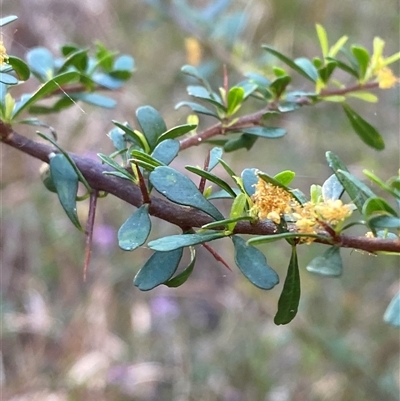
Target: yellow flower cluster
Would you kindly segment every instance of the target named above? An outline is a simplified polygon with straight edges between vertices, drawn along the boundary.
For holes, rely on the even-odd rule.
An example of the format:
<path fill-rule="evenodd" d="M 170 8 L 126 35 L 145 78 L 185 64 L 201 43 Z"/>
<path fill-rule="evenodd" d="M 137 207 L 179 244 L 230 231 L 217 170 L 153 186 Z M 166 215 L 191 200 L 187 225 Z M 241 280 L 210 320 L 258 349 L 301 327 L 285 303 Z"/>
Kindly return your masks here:
<path fill-rule="evenodd" d="M 389 89 L 393 87 L 397 84 L 396 83 L 400 82 L 400 79 L 395 76 L 390 68 L 386 67 L 383 67 L 376 72 L 377 79 L 379 86 L 379 88 L 384 89 Z"/>
<path fill-rule="evenodd" d="M 8 61 L 8 57 L 5 46 L 4 45 L 3 40 L 4 39 L 0 38 L 0 66 L 3 66 Z"/>
<path fill-rule="evenodd" d="M 286 213 L 290 213 L 292 209 L 297 203 L 290 193 L 289 193 L 282 188 L 278 187 L 259 179 L 256 185 L 256 191 L 252 198 L 254 202 L 254 206 L 259 218 L 262 219 L 271 219 L 274 223 L 279 224 L 281 219 L 281 216 Z"/>
<path fill-rule="evenodd" d="M 317 203 L 308 202 L 303 205 L 301 205 L 293 198 L 291 194 L 282 188 L 278 187 L 259 179 L 256 185 L 256 191 L 252 198 L 254 202 L 254 210 L 260 219 L 271 219 L 274 223 L 279 224 L 284 214 L 288 214 L 295 221 L 295 225 L 299 233 L 308 234 L 316 234 L 320 230 L 324 230 L 324 225 L 328 225 L 334 228 L 352 214 L 352 205 L 343 204 L 341 200 L 329 200 Z M 314 240 L 311 238 L 305 241 L 309 243 Z"/>

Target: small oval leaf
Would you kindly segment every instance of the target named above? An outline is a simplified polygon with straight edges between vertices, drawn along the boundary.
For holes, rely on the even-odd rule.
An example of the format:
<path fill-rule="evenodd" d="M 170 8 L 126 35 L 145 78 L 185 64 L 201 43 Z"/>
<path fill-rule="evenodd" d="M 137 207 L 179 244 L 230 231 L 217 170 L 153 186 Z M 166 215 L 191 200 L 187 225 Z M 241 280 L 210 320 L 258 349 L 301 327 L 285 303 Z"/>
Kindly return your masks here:
<path fill-rule="evenodd" d="M 186 206 L 190 206 L 203 211 L 217 220 L 223 220 L 223 216 L 214 205 L 209 202 L 201 193 L 193 182 L 187 177 L 181 173 L 167 166 L 161 166 L 154 169 L 149 176 L 149 180 L 156 190 L 173 202 Z"/>
<path fill-rule="evenodd" d="M 166 165 L 170 164 L 175 158 L 179 154 L 180 145 L 179 141 L 172 139 L 165 139 L 156 146 L 151 156 L 155 159 Z"/>
<path fill-rule="evenodd" d="M 68 160 L 63 154 L 56 154 L 49 161 L 51 177 L 58 195 L 61 204 L 70 220 L 78 229 L 82 230 L 77 214 L 76 199 L 78 188 L 78 176 Z"/>
<path fill-rule="evenodd" d="M 136 249 L 140 246 L 144 244 L 150 232 L 151 228 L 151 223 L 150 218 L 148 212 L 148 205 L 144 204 L 138 209 L 123 223 L 118 232 L 118 243 L 120 248 L 127 251 L 132 251 Z"/>
<path fill-rule="evenodd" d="M 275 271 L 269 266 L 263 253 L 253 246 L 246 244 L 245 240 L 238 236 L 234 235 L 232 239 L 235 249 L 235 261 L 238 267 L 243 274 L 251 283 L 259 288 L 266 290 L 269 290 L 279 283 L 279 277 Z"/>
<path fill-rule="evenodd" d="M 149 259 L 136 275 L 134 279 L 134 285 L 138 287 L 142 291 L 147 291 L 152 289 L 159 285 L 163 284 L 171 278 L 177 269 L 183 253 L 183 247 L 175 250 L 167 252 L 155 252 Z"/>
<path fill-rule="evenodd" d="M 139 124 L 146 138 L 151 150 L 155 147 L 160 136 L 168 130 L 163 119 L 159 112 L 151 106 L 144 106 L 138 108 L 136 112 L 136 116 Z"/>
<path fill-rule="evenodd" d="M 343 267 L 342 260 L 339 247 L 334 246 L 327 249 L 322 255 L 317 257 L 310 261 L 306 268 L 310 272 L 324 276 L 335 277 L 339 277 L 342 273 Z"/>

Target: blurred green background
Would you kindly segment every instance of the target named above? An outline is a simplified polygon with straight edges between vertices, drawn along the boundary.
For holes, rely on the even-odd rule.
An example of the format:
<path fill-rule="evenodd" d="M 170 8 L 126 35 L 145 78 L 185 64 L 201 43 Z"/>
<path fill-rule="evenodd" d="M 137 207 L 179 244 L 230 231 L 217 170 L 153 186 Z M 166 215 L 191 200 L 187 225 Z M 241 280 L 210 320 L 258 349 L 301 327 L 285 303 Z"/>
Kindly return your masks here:
<path fill-rule="evenodd" d="M 87 283 L 83 282 L 84 237 L 77 232 L 64 214 L 55 195 L 47 192 L 39 181 L 40 162 L 1 145 L 1 318 L 2 326 L 0 369 L 3 400 L 78 401 L 82 400 L 267 401 L 388 401 L 400 399 L 399 330 L 384 324 L 381 317 L 399 286 L 399 259 L 343 250 L 346 268 L 340 280 L 316 277 L 301 269 L 302 297 L 299 314 L 290 325 L 277 327 L 272 323 L 281 286 L 267 293 L 249 285 L 237 270 L 230 272 L 200 248 L 195 273 L 181 289 L 160 288 L 145 294 L 134 287 L 131 280 L 151 252 L 143 248 L 132 254 L 118 249 L 115 233 L 134 208 L 110 196 L 100 201 L 96 222 L 93 254 Z M 46 46 L 55 51 L 67 41 L 88 47 L 96 40 L 135 58 L 136 72 L 125 90 L 114 94 L 119 103 L 115 110 L 101 110 L 85 105 L 45 119 L 57 129 L 63 147 L 80 154 L 112 153 L 112 146 L 105 134 L 112 128 L 111 119 L 134 122 L 134 110 L 149 103 L 161 112 L 169 127 L 185 123 L 188 110 L 174 110 L 175 103 L 188 99 L 180 67 L 190 61 L 187 38 L 199 37 L 202 51 L 199 68 L 208 75 L 216 89 L 222 85 L 222 63 L 227 64 L 231 83 L 240 81 L 244 71 L 268 71 L 269 64 L 277 62 L 261 51 L 260 44 L 271 44 L 287 55 L 311 57 L 318 54 L 314 23 L 324 24 L 333 42 L 345 33 L 355 42 L 371 49 L 373 37 L 380 36 L 387 41 L 386 55 L 399 51 L 399 1 L 393 0 L 360 2 L 316 0 L 292 1 L 239 0 L 155 1 L 90 0 L 85 1 L 23 0 L 16 2 L 2 2 L 2 15 L 17 14 L 20 20 L 4 28 L 3 37 L 9 53 L 21 56 L 33 46 Z M 288 168 L 297 172 L 296 185 L 307 194 L 310 184 L 321 183 L 331 174 L 325 162 L 325 150 L 336 152 L 356 176 L 363 178 L 362 168 L 368 168 L 386 180 L 399 169 L 399 88 L 380 92 L 379 104 L 352 103 L 353 107 L 382 132 L 387 146 L 381 153 L 367 148 L 352 131 L 338 105 L 324 104 L 283 116 L 278 122 L 289 130 L 283 139 L 261 141 L 249 152 L 243 150 L 223 157 L 237 170 L 254 166 L 272 174 Z M 288 247 L 273 244 L 261 248 L 283 280 L 290 255 Z M 202 165 L 208 146 L 184 151 L 173 166 L 183 171 L 185 163 Z M 325 248 L 317 244 L 300 249 L 301 266 Z M 223 241 L 212 245 L 234 267 L 231 243 Z M 176 228 L 154 219 L 154 237 L 177 232 Z M 18 126 L 17 131 L 34 138 L 34 129 Z M 301 90 L 308 87 L 300 78 L 294 82 Z M 84 218 L 88 204 L 80 204 L 80 215 Z M 211 121 L 200 119 L 204 128 Z M 393 69 L 399 77 L 398 65 Z"/>

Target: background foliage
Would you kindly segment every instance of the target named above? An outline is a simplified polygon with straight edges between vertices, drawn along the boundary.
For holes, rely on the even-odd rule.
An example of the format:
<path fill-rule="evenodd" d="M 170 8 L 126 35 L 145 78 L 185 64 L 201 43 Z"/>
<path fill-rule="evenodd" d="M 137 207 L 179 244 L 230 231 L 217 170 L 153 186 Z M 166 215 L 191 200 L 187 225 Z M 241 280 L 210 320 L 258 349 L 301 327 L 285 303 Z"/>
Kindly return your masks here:
<path fill-rule="evenodd" d="M 298 317 L 289 327 L 272 325 L 279 291 L 263 292 L 249 285 L 238 273 L 231 273 L 204 252 L 198 253 L 202 264 L 184 287 L 177 289 L 160 288 L 146 295 L 132 286 L 132 277 L 150 254 L 145 248 L 133 256 L 117 249 L 115 232 L 132 212 L 132 208 L 111 197 L 99 203 L 95 236 L 95 247 L 87 284 L 82 282 L 83 240 L 62 212 L 57 200 L 37 184 L 39 162 L 2 146 L 1 212 L 2 312 L 2 381 L 5 399 L 45 399 L 51 395 L 60 400 L 102 399 L 107 400 L 153 399 L 208 400 L 397 400 L 399 383 L 398 330 L 382 324 L 382 313 L 398 288 L 398 260 L 346 251 L 345 274 L 339 279 L 324 279 L 301 271 L 303 296 Z M 360 10 L 358 3 L 341 1 L 270 2 L 198 1 L 187 7 L 183 1 L 159 2 L 88 1 L 83 4 L 76 2 L 35 1 L 35 14 L 30 1 L 3 4 L 3 14 L 18 14 L 17 31 L 14 24 L 4 28 L 4 37 L 9 53 L 21 56 L 32 46 L 45 45 L 54 50 L 67 40 L 84 46 L 98 40 L 135 58 L 137 69 L 126 90 L 116 95 L 119 107 L 106 112 L 87 105 L 76 107 L 47 120 L 58 129 L 62 146 L 77 153 L 113 152 L 106 135 L 113 120 L 131 120 L 137 107 L 147 103 L 157 108 L 171 126 L 186 123 L 186 110 L 173 111 L 174 104 L 186 97 L 187 82 L 178 69 L 193 55 L 185 41 L 195 33 L 202 37 L 201 67 L 217 87 L 221 83 L 222 63 L 227 63 L 233 83 L 244 69 L 271 61 L 259 46 L 266 43 L 290 55 L 313 55 L 317 46 L 313 28 L 318 21 L 338 37 L 345 33 L 366 47 L 376 35 L 386 39 L 388 55 L 399 50 L 399 15 L 395 1 L 371 2 Z M 379 104 L 363 104 L 363 115 L 382 132 L 387 146 L 381 154 L 360 144 L 340 110 L 326 105 L 308 109 L 279 121 L 289 132 L 280 140 L 268 141 L 248 152 L 242 150 L 226 158 L 240 170 L 251 165 L 273 174 L 287 168 L 299 172 L 296 183 L 305 192 L 312 182 L 323 181 L 331 174 L 323 158 L 327 148 L 338 154 L 356 176 L 365 166 L 383 178 L 396 174 L 398 167 L 399 93 L 395 90 L 382 92 Z M 290 247 L 265 246 L 269 262 L 284 277 Z M 203 164 L 200 150 L 184 151 L 180 158 L 182 172 L 185 164 Z M 320 250 L 318 244 L 301 250 L 300 258 L 307 262 Z M 227 241 L 217 250 L 233 264 L 231 245 Z M 159 236 L 175 232 L 158 222 Z M 218 23 L 205 23 L 214 17 Z"/>

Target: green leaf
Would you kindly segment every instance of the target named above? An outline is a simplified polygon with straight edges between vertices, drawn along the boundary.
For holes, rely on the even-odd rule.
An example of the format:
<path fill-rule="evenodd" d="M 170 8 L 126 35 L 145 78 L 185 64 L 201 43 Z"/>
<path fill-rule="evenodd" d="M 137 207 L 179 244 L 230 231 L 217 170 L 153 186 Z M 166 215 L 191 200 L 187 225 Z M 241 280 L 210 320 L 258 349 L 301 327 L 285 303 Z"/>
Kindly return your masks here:
<path fill-rule="evenodd" d="M 271 46 L 263 45 L 262 48 L 268 52 L 272 54 L 282 61 L 287 65 L 300 74 L 309 80 L 314 82 L 314 79 L 310 77 L 310 75 L 302 68 L 298 65 L 291 59 L 281 53 L 272 47 Z"/>
<path fill-rule="evenodd" d="M 254 195 L 255 191 L 255 186 L 257 183 L 259 179 L 258 175 L 256 174 L 258 170 L 254 168 L 248 168 L 243 170 L 241 176 L 244 188 L 248 195 L 250 196 Z"/>
<path fill-rule="evenodd" d="M 45 97 L 61 87 L 63 85 L 70 83 L 79 79 L 79 73 L 72 71 L 58 75 L 40 87 L 37 91 L 32 94 L 21 96 L 21 99 L 15 106 L 12 117 L 14 119 L 25 109 L 29 107 L 41 99 Z"/>
<path fill-rule="evenodd" d="M 274 321 L 276 325 L 280 325 L 287 324 L 292 321 L 297 314 L 301 291 L 300 286 L 300 279 L 298 263 L 297 251 L 295 246 L 292 246 L 292 251 L 287 274 L 281 295 L 278 302 L 278 310 L 275 316 Z"/>
<path fill-rule="evenodd" d="M 172 139 L 165 139 L 157 145 L 152 153 L 152 157 L 157 160 L 166 165 L 169 165 L 175 158 L 179 154 L 180 145 L 179 141 Z"/>
<path fill-rule="evenodd" d="M 241 129 L 241 132 L 248 134 L 266 138 L 279 138 L 285 135 L 287 132 L 284 128 L 274 127 L 264 127 L 260 126 L 258 127 L 254 127 Z"/>
<path fill-rule="evenodd" d="M 8 64 L 12 67 L 16 74 L 19 80 L 24 81 L 26 81 L 30 76 L 30 71 L 29 67 L 24 61 L 17 57 L 13 56 L 9 56 L 8 59 Z"/>
<path fill-rule="evenodd" d="M 400 292 L 398 292 L 393 298 L 387 308 L 384 315 L 384 321 L 388 324 L 398 327 L 400 327 Z"/>
<path fill-rule="evenodd" d="M 18 17 L 14 15 L 9 15 L 11 16 L 5 16 L 7 17 L 0 18 L 0 27 L 2 27 L 18 19 Z"/>
<path fill-rule="evenodd" d="M 118 243 L 120 248 L 126 251 L 132 251 L 136 249 L 140 246 L 144 244 L 150 232 L 151 228 L 151 223 L 150 218 L 148 212 L 149 205 L 145 204 L 138 209 L 123 223 L 118 232 Z"/>
<path fill-rule="evenodd" d="M 190 108 L 195 112 L 200 114 L 209 115 L 216 118 L 219 118 L 218 114 L 199 104 L 194 102 L 190 102 L 185 101 L 178 103 L 175 107 L 176 110 L 181 107 L 186 106 Z"/>
<path fill-rule="evenodd" d="M 336 63 L 338 68 L 348 73 L 358 79 L 359 77 L 358 71 L 352 67 L 338 59 L 331 57 L 327 57 L 328 62 L 332 62 Z M 322 75 L 321 73 L 321 78 L 323 78 Z"/>
<path fill-rule="evenodd" d="M 246 244 L 245 240 L 238 236 L 234 235 L 232 238 L 235 250 L 235 261 L 238 267 L 243 274 L 251 283 L 259 288 L 266 290 L 270 290 L 279 283 L 279 277 L 275 271 L 269 266 L 263 253 L 253 246 Z"/>
<path fill-rule="evenodd" d="M 291 81 L 291 77 L 287 75 L 284 75 L 274 80 L 269 87 L 270 90 L 276 98 L 279 98 L 284 92 Z"/>
<path fill-rule="evenodd" d="M 226 153 L 238 150 L 239 149 L 244 148 L 248 150 L 250 150 L 258 138 L 256 135 L 250 134 L 246 134 L 244 133 L 237 138 L 231 139 L 227 141 L 224 145 L 223 149 Z"/>
<path fill-rule="evenodd" d="M 117 121 L 113 120 L 112 121 L 114 125 L 115 125 L 123 131 L 124 131 L 127 136 L 130 140 L 141 148 L 145 150 L 149 149 L 148 148 L 148 144 L 145 137 L 140 133 L 139 133 L 131 128 L 127 122 L 125 123 L 121 123 Z"/>
<path fill-rule="evenodd" d="M 211 231 L 190 234 L 183 234 L 168 236 L 153 240 L 148 243 L 148 247 L 156 251 L 169 251 L 189 246 L 191 246 L 208 242 L 226 237 L 226 234 L 220 231 Z"/>
<path fill-rule="evenodd" d="M 131 151 L 132 161 L 142 166 L 141 162 L 143 162 L 146 169 L 149 169 L 145 166 L 150 166 L 150 167 L 149 171 L 153 171 L 156 167 L 161 166 L 164 164 L 145 152 L 141 150 L 137 150 L 135 149 Z"/>
<path fill-rule="evenodd" d="M 223 149 L 219 147 L 214 147 L 210 152 L 210 157 L 208 167 L 208 171 L 210 172 L 219 162 L 219 158 L 220 160 L 223 154 Z"/>
<path fill-rule="evenodd" d="M 318 73 L 321 79 L 324 83 L 327 83 L 332 74 L 338 65 L 339 64 L 335 61 L 328 61 L 323 67 L 319 68 Z"/>
<path fill-rule="evenodd" d="M 378 228 L 385 229 L 400 229 L 400 218 L 384 215 L 379 215 L 371 217 L 368 221 L 368 223 L 371 228 L 378 229 Z"/>
<path fill-rule="evenodd" d="M 324 201 L 331 200 L 335 200 L 339 199 L 343 195 L 344 189 L 343 185 L 341 183 L 335 174 L 333 174 L 323 183 L 322 188 L 322 196 Z"/>
<path fill-rule="evenodd" d="M 180 273 L 176 276 L 165 282 L 164 284 L 169 287 L 174 288 L 178 287 L 185 283 L 189 277 L 192 273 L 193 272 L 196 260 L 196 253 L 194 248 L 190 246 L 191 257 L 191 261 L 189 265 Z"/>
<path fill-rule="evenodd" d="M 55 61 L 51 52 L 47 48 L 41 47 L 36 47 L 29 50 L 26 55 L 26 59 L 31 70 L 34 75 L 42 82 L 44 82 L 50 79 L 54 76 Z"/>
<path fill-rule="evenodd" d="M 236 194 L 233 190 L 229 185 L 229 184 L 217 176 L 207 171 L 205 171 L 197 167 L 193 166 L 185 166 L 185 168 L 189 171 L 202 177 L 208 180 L 209 181 L 214 183 L 227 192 L 233 197 L 237 196 L 236 195 Z"/>
<path fill-rule="evenodd" d="M 340 253 L 340 248 L 336 246 L 332 246 L 327 249 L 322 255 L 317 257 L 310 261 L 306 268 L 310 272 L 318 274 L 324 276 L 335 277 L 339 277 L 342 273 L 343 268 L 342 259 Z"/>
<path fill-rule="evenodd" d="M 360 183 L 359 180 L 355 181 L 355 177 L 348 175 L 349 173 L 346 167 L 340 159 L 331 151 L 326 152 L 326 156 L 329 166 L 334 172 L 340 182 L 348 194 L 360 213 L 362 213 L 362 209 L 365 202 L 368 198 L 376 195 L 370 190 L 365 193 L 367 187 L 362 186 L 362 191 L 360 187 Z"/>
<path fill-rule="evenodd" d="M 126 179 L 136 182 L 136 180 L 134 176 L 133 176 L 124 168 L 107 155 L 101 153 L 97 153 L 98 157 L 105 163 L 113 168 L 121 174 L 117 176 L 123 177 Z"/>
<path fill-rule="evenodd" d="M 79 71 L 83 72 L 86 70 L 88 62 L 88 49 L 78 49 L 74 52 L 69 54 L 68 55 L 64 61 L 64 63 L 59 67 L 58 72 L 59 73 L 67 71 L 71 66 L 76 68 Z"/>
<path fill-rule="evenodd" d="M 363 214 L 368 217 L 376 213 L 387 213 L 391 215 L 396 217 L 398 216 L 396 210 L 395 210 L 387 203 L 385 199 L 378 197 L 372 197 L 368 199 L 367 200 L 363 206 Z"/>
<path fill-rule="evenodd" d="M 210 93 L 209 92 L 205 87 L 195 85 L 197 86 L 189 86 L 187 87 L 187 91 L 189 95 L 200 99 L 210 103 L 215 106 L 219 109 L 224 112 L 226 112 L 226 108 L 223 103 L 221 99 L 217 94 L 213 93 L 214 92 Z"/>
<path fill-rule="evenodd" d="M 375 95 L 369 92 L 360 91 L 358 92 L 351 92 L 347 94 L 348 97 L 352 97 L 355 98 L 371 103 L 377 103 L 378 101 L 378 97 Z"/>
<path fill-rule="evenodd" d="M 328 55 L 330 57 L 335 57 L 336 55 L 343 47 L 348 40 L 348 37 L 346 36 L 341 36 L 343 37 L 339 38 L 335 44 L 330 47 Z"/>
<path fill-rule="evenodd" d="M 177 269 L 183 253 L 183 249 L 180 248 L 175 250 L 167 252 L 155 252 L 149 259 L 137 274 L 134 279 L 134 285 L 138 287 L 142 291 L 148 291 L 168 281 L 173 275 Z"/>
<path fill-rule="evenodd" d="M 109 72 L 110 76 L 116 79 L 120 80 L 125 81 L 131 77 L 134 70 L 134 60 L 131 56 L 127 55 L 120 55 L 115 61 L 113 66 L 113 70 Z"/>
<path fill-rule="evenodd" d="M 151 150 L 154 149 L 160 136 L 168 130 L 163 119 L 157 110 L 150 106 L 144 106 L 138 108 L 136 112 L 136 116 L 139 124 L 146 138 Z"/>
<path fill-rule="evenodd" d="M 233 221 L 229 223 L 227 229 L 232 233 L 237 223 L 237 219 L 235 222 L 235 219 L 241 218 L 243 214 L 245 211 L 247 203 L 247 196 L 243 193 L 241 193 L 235 198 L 231 207 L 230 215 L 230 219 L 234 220 Z"/>
<path fill-rule="evenodd" d="M 370 58 L 369 52 L 363 47 L 354 45 L 351 47 L 351 51 L 358 63 L 359 67 L 359 75 L 360 79 L 364 79 L 369 64 Z"/>
<path fill-rule="evenodd" d="M 115 107 L 117 103 L 115 100 L 106 96 L 97 94 L 98 93 L 77 93 L 72 96 L 75 100 L 80 100 L 84 102 L 92 105 L 110 109 Z"/>
<path fill-rule="evenodd" d="M 244 99 L 244 95 L 245 93 L 243 88 L 239 87 L 233 87 L 229 89 L 227 97 L 227 115 L 230 116 L 234 115 L 240 108 Z"/>
<path fill-rule="evenodd" d="M 224 227 L 231 232 L 234 229 L 229 229 L 229 225 L 232 223 L 236 223 L 240 221 L 253 221 L 254 219 L 253 217 L 249 216 L 240 216 L 232 218 L 231 218 L 212 222 L 204 225 L 200 228 L 205 229 L 219 229 L 222 227 Z M 245 195 L 242 193 L 236 195 L 241 195 Z"/>
<path fill-rule="evenodd" d="M 383 181 L 373 173 L 371 171 L 364 169 L 363 172 L 367 177 L 385 191 L 391 194 L 395 197 L 400 199 L 400 195 L 396 189 L 393 185 L 394 181 L 393 180 L 392 185 L 387 185 L 389 184 Z"/>
<path fill-rule="evenodd" d="M 157 142 L 160 143 L 165 140 L 170 139 L 174 139 L 184 135 L 189 132 L 194 131 L 197 127 L 197 125 L 193 124 L 184 124 L 186 125 L 181 125 L 173 128 L 169 130 L 164 133 L 159 137 Z"/>
<path fill-rule="evenodd" d="M 290 170 L 285 170 L 275 175 L 273 178 L 284 186 L 287 187 L 292 181 L 295 177 L 296 173 Z"/>
<path fill-rule="evenodd" d="M 310 60 L 306 58 L 302 57 L 303 58 L 298 58 L 294 60 L 294 63 L 315 83 L 318 79 L 318 71 Z"/>
<path fill-rule="evenodd" d="M 285 233 L 274 234 L 255 237 L 252 238 L 247 241 L 250 244 L 254 245 L 258 245 L 272 242 L 283 239 L 288 240 L 300 238 L 314 238 L 326 241 L 330 238 L 315 234 L 308 234 L 292 232 L 283 232 Z"/>
<path fill-rule="evenodd" d="M 318 24 L 316 24 L 316 28 L 317 34 L 322 52 L 323 57 L 325 58 L 328 56 L 329 50 L 329 44 L 327 34 L 325 29 L 322 25 Z"/>
<path fill-rule="evenodd" d="M 167 166 L 161 166 L 152 171 L 149 176 L 149 180 L 157 191 L 173 202 L 186 206 L 190 206 L 203 211 L 217 220 L 220 220 L 224 218 L 222 214 L 204 197 L 193 182 L 187 177 L 181 173 Z"/>
<path fill-rule="evenodd" d="M 72 223 L 80 230 L 82 230 L 77 214 L 76 199 L 78 188 L 78 183 L 79 181 L 78 176 L 68 160 L 63 154 L 55 154 L 49 161 L 51 177 L 58 195 L 61 204 Z"/>

